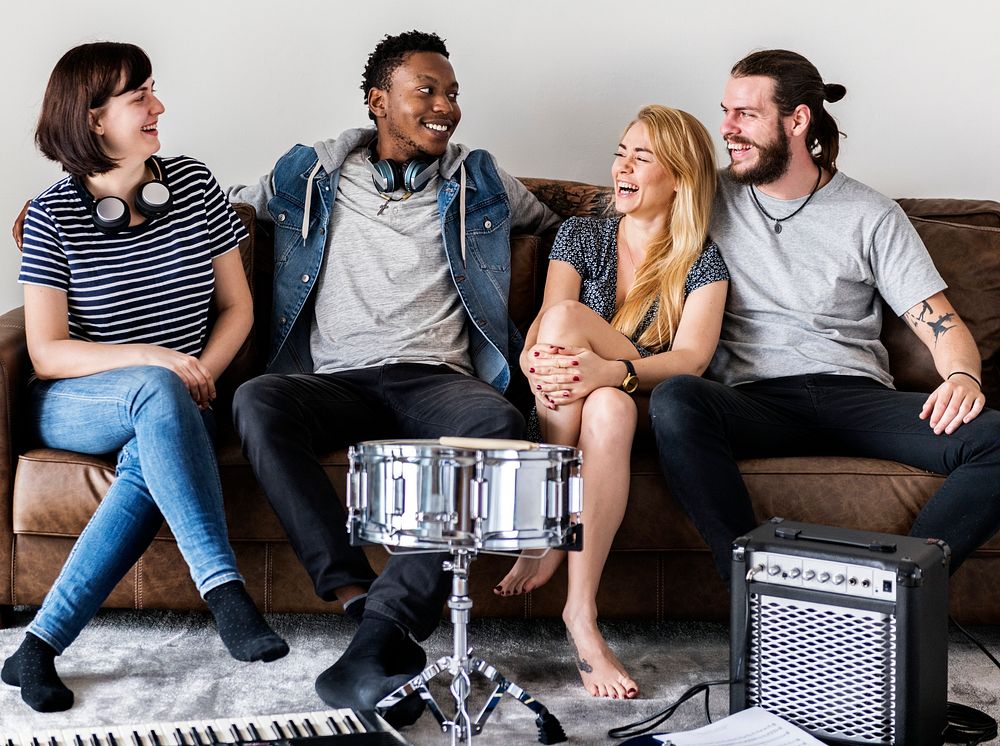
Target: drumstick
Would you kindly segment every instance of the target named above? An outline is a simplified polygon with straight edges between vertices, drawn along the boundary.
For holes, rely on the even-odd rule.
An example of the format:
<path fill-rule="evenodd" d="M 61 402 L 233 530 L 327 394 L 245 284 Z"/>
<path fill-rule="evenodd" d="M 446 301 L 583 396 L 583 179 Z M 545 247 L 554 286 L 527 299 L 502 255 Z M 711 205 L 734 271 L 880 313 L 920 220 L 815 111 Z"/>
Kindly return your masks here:
<path fill-rule="evenodd" d="M 533 450 L 538 448 L 538 444 L 530 441 L 521 440 L 462 437 L 451 437 L 447 436 L 439 438 L 439 442 L 442 446 L 475 450 Z"/>

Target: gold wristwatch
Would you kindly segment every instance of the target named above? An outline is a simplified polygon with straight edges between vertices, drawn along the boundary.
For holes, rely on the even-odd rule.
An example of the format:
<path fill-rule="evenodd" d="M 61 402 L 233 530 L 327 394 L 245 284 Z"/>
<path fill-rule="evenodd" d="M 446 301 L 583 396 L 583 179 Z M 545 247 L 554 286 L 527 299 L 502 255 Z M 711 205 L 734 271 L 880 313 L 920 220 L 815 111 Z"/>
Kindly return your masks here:
<path fill-rule="evenodd" d="M 620 386 L 621 389 L 627 393 L 631 394 L 635 392 L 638 387 L 639 381 L 635 368 L 631 360 L 625 359 L 619 359 L 619 361 L 625 364 L 627 371 L 626 375 Z"/>

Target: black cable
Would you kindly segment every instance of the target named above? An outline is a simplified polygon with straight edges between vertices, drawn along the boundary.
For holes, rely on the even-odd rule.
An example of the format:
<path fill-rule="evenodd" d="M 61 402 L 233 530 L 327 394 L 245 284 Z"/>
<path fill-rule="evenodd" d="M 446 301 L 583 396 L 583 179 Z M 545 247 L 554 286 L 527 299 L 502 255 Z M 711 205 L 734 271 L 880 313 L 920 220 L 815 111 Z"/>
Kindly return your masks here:
<path fill-rule="evenodd" d="M 973 707 L 953 702 L 947 702 L 946 711 L 946 725 L 942 735 L 945 742 L 963 744 L 970 746 L 992 740 L 998 736 L 997 721 L 987 714 Z M 949 619 L 956 629 L 984 653 L 995 666 L 1000 670 L 1000 661 L 975 637 L 949 615 Z"/>
<path fill-rule="evenodd" d="M 946 709 L 946 726 L 942 734 L 944 741 L 948 743 L 966 744 L 970 746 L 992 740 L 997 737 L 998 733 L 997 723 L 995 719 L 978 709 L 948 701 Z"/>
<path fill-rule="evenodd" d="M 957 622 L 953 617 L 949 615 L 949 620 L 959 632 L 963 634 L 966 638 L 979 648 L 992 662 L 1000 670 L 1000 661 L 992 654 L 987 649 L 981 642 Z"/>
<path fill-rule="evenodd" d="M 706 713 L 708 713 L 710 687 L 718 685 L 729 685 L 729 679 L 719 680 L 699 683 L 689 688 L 664 710 L 649 717 L 644 720 L 632 723 L 627 725 L 609 729 L 607 734 L 609 738 L 623 738 L 641 735 L 650 731 L 669 719 L 675 712 L 681 704 L 704 692 Z"/>
<path fill-rule="evenodd" d="M 740 683 L 744 674 L 743 667 L 751 627 L 750 610 L 750 583 L 755 574 L 763 570 L 763 566 L 759 565 L 751 569 L 746 576 L 743 638 L 740 645 L 740 656 L 737 661 L 734 676 L 730 679 L 702 682 L 691 687 L 663 710 L 641 721 L 609 729 L 607 734 L 609 738 L 624 738 L 645 734 L 668 720 L 675 712 L 681 704 L 703 692 L 705 694 L 704 705 L 707 722 L 712 722 L 709 706 L 709 693 L 712 686 Z"/>

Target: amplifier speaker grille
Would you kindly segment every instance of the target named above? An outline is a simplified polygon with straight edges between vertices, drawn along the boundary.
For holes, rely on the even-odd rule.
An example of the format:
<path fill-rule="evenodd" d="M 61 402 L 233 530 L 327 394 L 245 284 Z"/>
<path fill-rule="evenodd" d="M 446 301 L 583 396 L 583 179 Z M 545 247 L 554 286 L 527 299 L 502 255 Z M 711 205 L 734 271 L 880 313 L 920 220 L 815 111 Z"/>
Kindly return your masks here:
<path fill-rule="evenodd" d="M 947 669 L 948 546 L 939 541 L 773 519 L 733 541 L 730 622 L 730 712 L 757 706 L 795 724 L 823 742 L 845 746 L 941 746 L 946 721 Z"/>
<path fill-rule="evenodd" d="M 759 706 L 796 724 L 818 737 L 839 738 L 861 743 L 894 743 L 896 730 L 896 615 L 751 593 L 750 598 L 749 640 L 747 666 L 747 705 Z"/>

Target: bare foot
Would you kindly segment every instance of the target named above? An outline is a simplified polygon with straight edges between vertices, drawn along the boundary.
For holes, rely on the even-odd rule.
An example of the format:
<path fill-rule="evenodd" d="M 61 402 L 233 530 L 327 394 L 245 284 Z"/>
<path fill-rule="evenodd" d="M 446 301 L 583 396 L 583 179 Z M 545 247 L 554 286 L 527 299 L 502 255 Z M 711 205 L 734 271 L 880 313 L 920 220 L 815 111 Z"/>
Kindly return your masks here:
<path fill-rule="evenodd" d="M 566 553 L 559 550 L 549 550 L 545 555 L 540 557 L 531 550 L 524 549 L 509 572 L 494 589 L 494 593 L 501 596 L 510 596 L 530 592 L 544 585 L 552 576 L 564 558 Z"/>
<path fill-rule="evenodd" d="M 638 685 L 625 670 L 623 665 L 611 651 L 596 625 L 596 619 L 586 619 L 575 622 L 567 619 L 564 613 L 564 621 L 567 627 L 567 637 L 574 650 L 575 662 L 585 689 L 591 696 L 618 699 L 632 699 L 638 695 Z"/>

